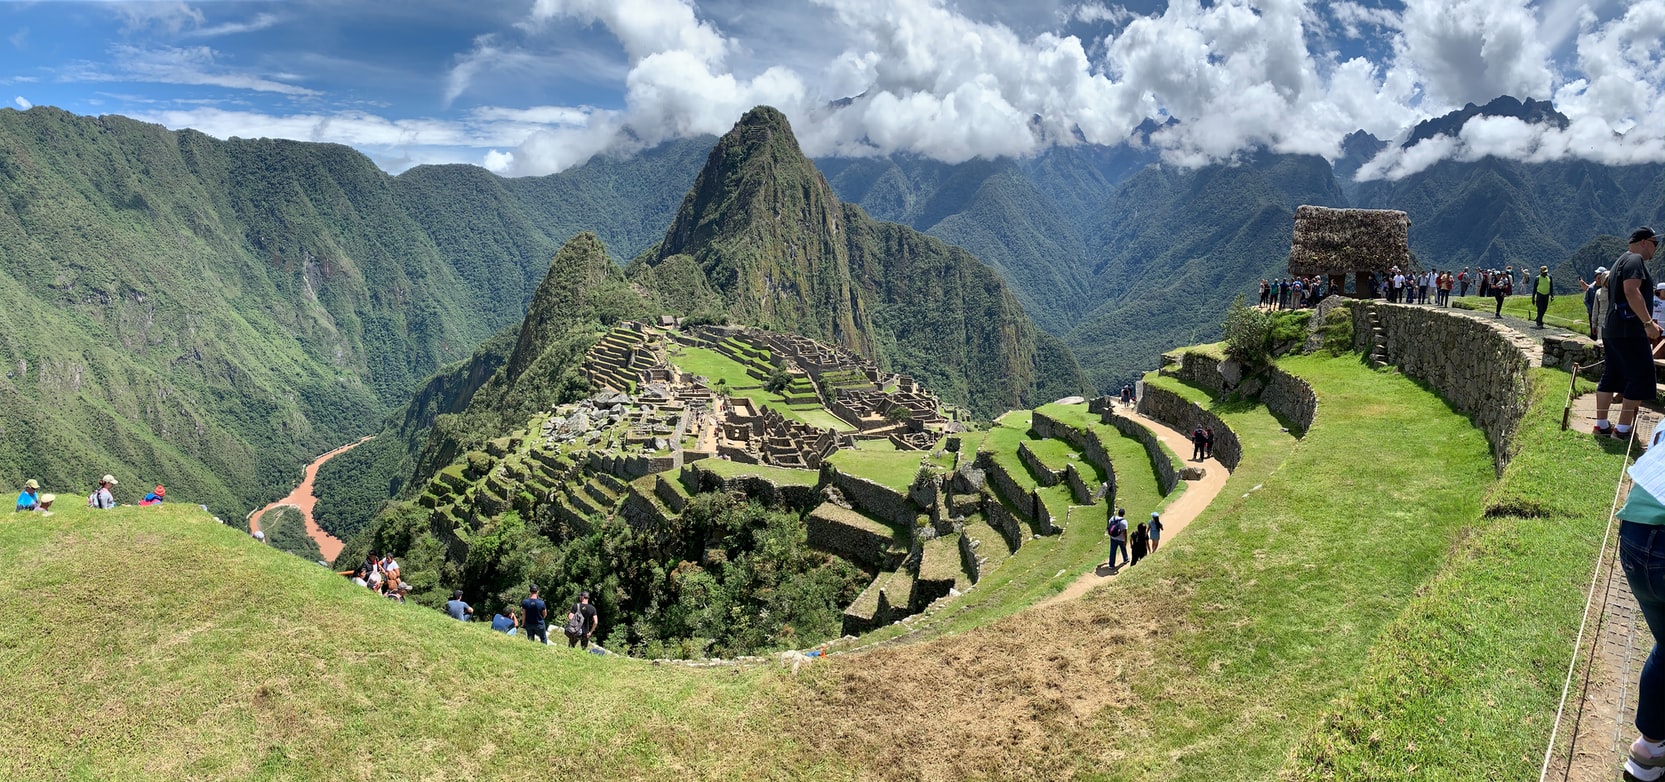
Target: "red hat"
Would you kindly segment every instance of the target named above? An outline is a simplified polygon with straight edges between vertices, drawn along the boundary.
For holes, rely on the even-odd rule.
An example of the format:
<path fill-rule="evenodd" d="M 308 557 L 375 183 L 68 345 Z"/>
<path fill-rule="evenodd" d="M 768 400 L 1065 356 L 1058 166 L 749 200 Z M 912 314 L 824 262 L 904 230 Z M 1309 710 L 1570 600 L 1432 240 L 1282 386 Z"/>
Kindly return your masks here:
<path fill-rule="evenodd" d="M 165 496 L 165 488 L 161 485 L 159 485 L 155 488 L 154 493 L 159 496 Z"/>

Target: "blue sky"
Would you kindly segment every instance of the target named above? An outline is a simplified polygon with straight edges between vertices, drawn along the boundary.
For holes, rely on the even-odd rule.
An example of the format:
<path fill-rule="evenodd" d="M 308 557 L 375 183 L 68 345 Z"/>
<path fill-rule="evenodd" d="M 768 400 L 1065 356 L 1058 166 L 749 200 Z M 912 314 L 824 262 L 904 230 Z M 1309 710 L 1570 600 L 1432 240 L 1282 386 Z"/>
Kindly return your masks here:
<path fill-rule="evenodd" d="M 812 155 L 913 152 L 953 162 L 980 156 L 1031 155 L 1057 143 L 1128 143 L 1140 120 L 1173 116 L 1182 122 L 1152 140 L 1168 162 L 1184 166 L 1229 159 L 1253 147 L 1334 156 L 1344 135 L 1361 128 L 1389 139 L 1422 119 L 1503 94 L 1553 100 L 1574 122 L 1564 132 L 1501 121 L 1472 121 L 1461 135 L 1389 152 L 1362 170 L 1365 176 L 1399 176 L 1437 161 L 1497 154 L 1529 160 L 1583 157 L 1619 163 L 1665 160 L 1665 0 L 1409 0 L 1161 2 L 996 2 L 992 0 L 499 0 L 87 2 L 0 2 L 0 86 L 10 107 L 55 106 L 83 114 L 116 113 L 218 136 L 270 136 L 351 144 L 392 172 L 423 162 L 471 162 L 511 175 L 549 173 L 605 153 L 624 153 L 671 138 L 723 131 L 749 106 L 766 102 L 786 111 Z M 834 110 L 831 101 L 854 96 L 855 104 Z"/>

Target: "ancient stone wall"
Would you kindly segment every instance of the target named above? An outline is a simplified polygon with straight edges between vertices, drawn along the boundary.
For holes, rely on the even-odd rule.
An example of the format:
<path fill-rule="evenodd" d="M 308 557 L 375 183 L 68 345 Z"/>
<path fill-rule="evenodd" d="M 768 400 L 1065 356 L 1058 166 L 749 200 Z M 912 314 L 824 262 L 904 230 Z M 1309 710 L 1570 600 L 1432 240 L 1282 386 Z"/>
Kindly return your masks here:
<path fill-rule="evenodd" d="M 1055 486 L 1062 482 L 1063 478 L 1061 471 L 1054 470 L 1046 465 L 1028 446 L 1026 442 L 1020 442 L 1017 454 L 1019 459 L 1029 471 L 1040 486 L 1047 487 Z"/>
<path fill-rule="evenodd" d="M 1512 438 L 1528 404 L 1530 360 L 1516 344 L 1517 335 L 1506 326 L 1433 308 L 1377 302 L 1349 301 L 1354 320 L 1356 350 L 1370 351 L 1373 335 L 1370 314 L 1375 313 L 1382 331 L 1387 363 L 1397 366 L 1406 376 L 1426 383 L 1456 410 L 1470 417 L 1491 443 L 1495 467 L 1500 473 L 1513 455 Z"/>
<path fill-rule="evenodd" d="M 1082 505 L 1096 505 L 1095 493 L 1097 488 L 1089 485 L 1084 479 L 1076 465 L 1071 464 L 1066 466 L 1065 477 L 1076 503 Z"/>
<path fill-rule="evenodd" d="M 682 482 L 691 494 L 709 491 L 735 491 L 771 507 L 783 507 L 805 511 L 818 504 L 818 493 L 814 486 L 792 485 L 780 485 L 760 476 L 741 476 L 726 478 L 710 471 L 702 469 L 696 464 L 683 467 Z"/>
<path fill-rule="evenodd" d="M 1224 389 L 1224 379 L 1219 370 L 1220 360 L 1207 354 L 1196 351 L 1186 351 L 1179 354 L 1177 363 L 1166 368 L 1170 374 L 1190 384 L 1207 390 L 1214 395 L 1220 394 Z"/>
<path fill-rule="evenodd" d="M 997 494 L 1008 502 L 1024 520 L 1033 521 L 1033 504 L 1030 498 L 1030 493 L 1021 487 L 1009 473 L 1006 467 L 986 453 L 980 451 L 977 466 L 984 470 L 988 484 Z"/>
<path fill-rule="evenodd" d="M 634 483 L 629 486 L 620 510 L 621 516 L 636 529 L 662 529 L 668 526 L 669 519 L 664 508 L 649 495 L 640 485 Z"/>
<path fill-rule="evenodd" d="M 984 514 L 990 524 L 1005 540 L 1009 548 L 1014 550 L 1020 547 L 1025 537 L 1022 532 L 1021 522 L 997 497 L 986 497 L 984 501 Z"/>
<path fill-rule="evenodd" d="M 1173 392 L 1157 386 L 1147 386 L 1143 397 L 1139 400 L 1138 407 L 1140 413 L 1188 434 L 1198 426 L 1212 429 L 1214 433 L 1213 455 L 1228 469 L 1235 470 L 1241 457 L 1241 446 L 1235 434 L 1224 422 L 1211 412 Z"/>
<path fill-rule="evenodd" d="M 1060 439 L 1082 451 L 1084 460 L 1100 469 L 1113 487 L 1116 479 L 1112 461 L 1103 444 L 1100 434 L 1092 429 L 1078 429 L 1058 421 L 1036 410 L 1033 416 L 1031 427 L 1039 437 L 1051 439 Z M 1088 411 L 1102 415 L 1108 407 L 1101 407 L 1095 410 L 1090 403 Z M 1107 397 L 1103 398 L 1113 404 L 1113 400 Z"/>
<path fill-rule="evenodd" d="M 1157 478 L 1160 491 L 1163 496 L 1169 495 L 1178 484 L 1180 466 L 1170 457 L 1154 434 L 1138 423 L 1116 412 L 1111 398 L 1105 397 L 1095 400 L 1094 405 L 1105 423 L 1112 425 L 1125 435 L 1134 439 L 1144 446 Z"/>
<path fill-rule="evenodd" d="M 880 570 L 894 569 L 900 562 L 902 552 L 891 552 L 892 531 L 882 525 L 855 512 L 827 502 L 816 508 L 806 519 L 807 541 L 810 546 Z"/>
<path fill-rule="evenodd" d="M 851 504 L 863 512 L 883 522 L 908 528 L 912 527 L 919 512 L 909 500 L 906 494 L 875 482 L 844 473 L 830 465 L 823 467 L 823 482 L 829 482 L 840 490 Z"/>
<path fill-rule="evenodd" d="M 1317 414 L 1318 404 L 1317 398 L 1310 385 L 1304 380 L 1275 367 L 1270 372 L 1265 389 L 1260 394 L 1260 401 L 1273 413 L 1291 426 L 1292 432 L 1301 437 L 1310 429 Z"/>
<path fill-rule="evenodd" d="M 1580 367 L 1588 367 L 1604 360 L 1604 351 L 1601 345 L 1582 337 L 1569 338 L 1561 337 L 1545 337 L 1542 342 L 1543 355 L 1542 366 L 1571 372 L 1575 364 Z M 1593 370 L 1582 370 L 1581 374 L 1590 377 L 1599 377 L 1600 367 Z"/>

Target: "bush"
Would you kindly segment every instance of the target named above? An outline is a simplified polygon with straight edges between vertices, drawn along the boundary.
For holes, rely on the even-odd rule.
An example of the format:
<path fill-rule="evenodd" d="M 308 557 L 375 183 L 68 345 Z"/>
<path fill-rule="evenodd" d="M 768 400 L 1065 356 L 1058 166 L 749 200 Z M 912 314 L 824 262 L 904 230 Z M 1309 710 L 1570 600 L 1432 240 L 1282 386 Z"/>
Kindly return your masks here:
<path fill-rule="evenodd" d="M 1337 308 L 1328 312 L 1319 330 L 1322 337 L 1324 349 L 1335 357 L 1353 350 L 1354 332 L 1353 322 L 1350 312 L 1343 308 Z"/>
<path fill-rule="evenodd" d="M 1239 295 L 1230 306 L 1223 327 L 1226 339 L 1226 355 L 1248 366 L 1263 366 L 1269 358 L 1275 323 L 1271 312 L 1246 306 L 1243 296 Z"/>

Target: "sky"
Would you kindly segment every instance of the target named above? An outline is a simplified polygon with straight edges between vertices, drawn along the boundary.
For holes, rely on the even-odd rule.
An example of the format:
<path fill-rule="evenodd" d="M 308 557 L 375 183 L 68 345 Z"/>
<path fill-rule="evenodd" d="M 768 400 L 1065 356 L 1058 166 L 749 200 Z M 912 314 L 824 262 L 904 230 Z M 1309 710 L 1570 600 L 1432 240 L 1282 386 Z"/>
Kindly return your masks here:
<path fill-rule="evenodd" d="M 1278 0 L 1071 2 L 1064 0 L 307 0 L 81 1 L 0 2 L 0 91 L 9 109 L 53 106 L 84 115 L 117 114 L 221 137 L 274 137 L 350 144 L 393 173 L 424 163 L 467 162 L 510 176 L 551 174 L 603 154 L 628 154 L 675 138 L 724 132 L 752 105 L 781 108 L 811 156 L 915 154 L 946 161 L 1038 154 L 1057 144 L 1150 144 L 1171 165 L 1199 167 L 1260 149 L 1336 157 L 1347 134 L 1362 129 L 1385 140 L 1403 139 L 1414 123 L 1502 95 L 1549 100 L 1572 121 L 1564 130 L 1495 117 L 1472 120 L 1459 132 L 1402 149 L 1395 143 L 1359 170 L 1359 177 L 1397 179 L 1443 160 L 1473 160 L 1490 154 L 1529 162 L 1580 158 L 1621 165 L 1665 160 L 1665 0 L 1342 0 L 1325 3 Z M 1177 121 L 1147 138 L 1134 131 L 1142 121 Z"/>

